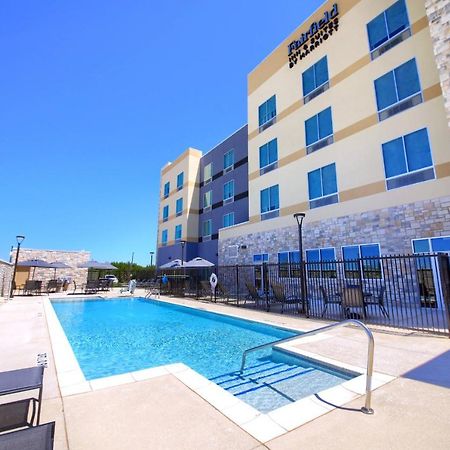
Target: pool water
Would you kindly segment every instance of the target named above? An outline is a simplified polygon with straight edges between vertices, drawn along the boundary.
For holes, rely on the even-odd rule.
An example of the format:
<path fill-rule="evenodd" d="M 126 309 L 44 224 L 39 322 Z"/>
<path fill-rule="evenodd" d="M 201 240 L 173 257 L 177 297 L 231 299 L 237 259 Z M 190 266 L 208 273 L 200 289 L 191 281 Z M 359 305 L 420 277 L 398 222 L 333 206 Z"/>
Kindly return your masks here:
<path fill-rule="evenodd" d="M 66 334 L 85 377 L 89 380 L 173 363 L 182 362 L 261 411 L 265 412 L 338 384 L 356 375 L 328 368 L 301 358 L 290 356 L 281 351 L 268 349 L 250 354 L 244 374 L 238 373 L 243 350 L 262 344 L 293 336 L 296 332 L 259 323 L 153 300 L 136 298 L 123 300 L 52 301 L 53 307 Z"/>

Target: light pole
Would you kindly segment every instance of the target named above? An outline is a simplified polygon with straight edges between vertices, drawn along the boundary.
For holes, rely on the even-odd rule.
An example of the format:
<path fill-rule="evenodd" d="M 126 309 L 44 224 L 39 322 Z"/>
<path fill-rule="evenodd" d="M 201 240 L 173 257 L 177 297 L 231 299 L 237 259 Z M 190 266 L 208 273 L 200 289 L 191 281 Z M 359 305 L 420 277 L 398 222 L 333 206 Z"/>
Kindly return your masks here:
<path fill-rule="evenodd" d="M 25 238 L 25 236 L 19 235 L 16 236 L 17 245 L 17 249 L 14 266 L 13 275 L 11 282 L 10 296 L 9 297 L 10 299 L 14 297 L 14 289 L 15 279 L 17 267 L 18 260 L 20 249 L 21 244 Z"/>
<path fill-rule="evenodd" d="M 151 262 L 150 260 L 150 266 L 153 266 L 153 257 L 154 253 L 152 250 L 150 253 Z"/>
<path fill-rule="evenodd" d="M 302 227 L 304 218 L 305 218 L 305 213 L 295 213 L 294 216 L 297 222 L 298 227 L 299 243 L 299 251 L 301 274 L 301 296 L 303 311 L 307 316 L 308 314 L 305 307 L 306 305 L 306 273 L 303 255 Z"/>
<path fill-rule="evenodd" d="M 181 247 L 181 263 L 182 267 L 184 263 L 184 249 L 186 242 L 187 241 L 182 240 L 180 241 Z"/>

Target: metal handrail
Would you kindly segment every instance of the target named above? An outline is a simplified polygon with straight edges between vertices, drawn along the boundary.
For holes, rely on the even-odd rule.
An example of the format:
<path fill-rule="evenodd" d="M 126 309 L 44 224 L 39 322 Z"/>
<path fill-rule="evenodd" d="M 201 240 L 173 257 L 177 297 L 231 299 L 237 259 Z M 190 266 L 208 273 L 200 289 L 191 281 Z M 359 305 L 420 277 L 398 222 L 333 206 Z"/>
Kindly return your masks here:
<path fill-rule="evenodd" d="M 245 367 L 246 359 L 247 355 L 253 352 L 294 340 L 318 334 L 329 330 L 335 328 L 341 327 L 350 324 L 356 325 L 364 330 L 368 338 L 368 350 L 366 376 L 366 392 L 365 405 L 361 407 L 361 411 L 366 414 L 372 414 L 375 412 L 371 407 L 371 390 L 373 371 L 374 349 L 374 340 L 373 335 L 369 328 L 360 321 L 353 319 L 348 319 L 338 323 L 334 323 L 317 329 L 305 332 L 305 333 L 288 338 L 264 344 L 248 349 L 243 352 L 240 372 L 242 373 Z"/>

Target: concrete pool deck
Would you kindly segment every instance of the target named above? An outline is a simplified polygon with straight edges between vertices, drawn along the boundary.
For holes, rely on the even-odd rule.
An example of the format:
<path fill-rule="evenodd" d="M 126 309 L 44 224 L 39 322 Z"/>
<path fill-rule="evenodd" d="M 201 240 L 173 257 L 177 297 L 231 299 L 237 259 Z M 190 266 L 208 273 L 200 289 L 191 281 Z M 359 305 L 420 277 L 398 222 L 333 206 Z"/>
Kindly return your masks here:
<path fill-rule="evenodd" d="M 16 297 L 11 301 L 0 305 L 0 371 L 35 365 L 37 353 L 48 353 L 49 366 L 45 373 L 42 422 L 56 420 L 56 449 L 179 449 L 252 449 L 256 448 L 283 449 L 312 448 L 349 448 L 361 445 L 370 448 L 446 448 L 450 438 L 447 413 L 450 409 L 450 339 L 443 337 L 428 336 L 407 332 L 375 332 L 375 370 L 398 378 L 373 392 L 373 406 L 376 414 L 370 417 L 348 409 L 362 407 L 363 397 L 357 399 L 318 418 L 263 444 L 227 418 L 171 374 L 136 382 L 63 397 L 58 383 L 43 305 L 44 297 Z M 358 330 L 347 328 L 328 332 L 323 339 L 297 344 L 300 349 L 364 368 L 366 355 L 366 336 Z M 306 330 L 324 326 L 323 322 L 183 299 L 168 299 L 179 304 L 194 304 L 208 310 L 237 315 L 278 325 Z"/>

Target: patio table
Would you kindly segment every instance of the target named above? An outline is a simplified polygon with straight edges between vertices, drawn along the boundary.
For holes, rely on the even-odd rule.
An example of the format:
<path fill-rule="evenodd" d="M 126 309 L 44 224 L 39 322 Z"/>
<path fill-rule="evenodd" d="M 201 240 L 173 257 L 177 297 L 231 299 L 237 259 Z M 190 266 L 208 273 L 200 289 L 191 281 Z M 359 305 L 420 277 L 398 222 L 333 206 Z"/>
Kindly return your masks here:
<path fill-rule="evenodd" d="M 33 390 L 39 390 L 38 399 L 33 399 L 38 402 L 37 420 L 36 424 L 39 425 L 42 399 L 43 378 L 44 366 L 35 366 L 37 367 L 26 368 L 3 372 L 0 373 L 0 396 L 8 395 Z M 33 413 L 32 422 L 34 418 L 34 409 Z"/>

